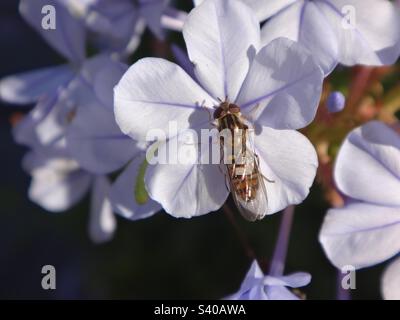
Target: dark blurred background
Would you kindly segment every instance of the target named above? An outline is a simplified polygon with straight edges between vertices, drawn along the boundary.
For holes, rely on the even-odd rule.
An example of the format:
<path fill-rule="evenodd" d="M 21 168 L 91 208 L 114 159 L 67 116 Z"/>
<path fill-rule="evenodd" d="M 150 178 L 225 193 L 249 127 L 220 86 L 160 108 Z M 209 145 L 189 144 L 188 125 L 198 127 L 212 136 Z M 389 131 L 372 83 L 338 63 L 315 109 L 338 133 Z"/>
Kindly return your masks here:
<path fill-rule="evenodd" d="M 118 227 L 114 238 L 111 242 L 101 245 L 95 245 L 88 239 L 88 198 L 69 212 L 56 214 L 47 212 L 29 201 L 27 194 L 30 178 L 21 170 L 21 161 L 26 149 L 15 144 L 12 139 L 10 119 L 15 113 L 28 111 L 30 109 L 0 104 L 0 298 L 7 299 L 107 299 L 156 298 L 205 298 L 218 299 L 237 290 L 251 262 L 247 257 L 231 225 L 222 211 L 189 220 L 174 219 L 164 212 L 144 221 L 131 222 L 118 217 Z M 327 206 L 318 187 L 314 186 L 310 197 L 301 205 L 297 206 L 285 272 L 306 271 L 312 274 L 311 285 L 301 289 L 309 299 L 334 299 L 336 295 L 336 272 L 325 257 L 317 239 L 320 226 Z M 60 57 L 18 16 L 18 0 L 1 0 L 0 5 L 0 78 L 7 75 L 61 63 Z M 256 252 L 257 256 L 267 264 L 272 254 L 281 216 L 277 214 L 256 223 L 249 223 L 237 216 L 237 220 Z M 357 289 L 352 291 L 352 299 L 380 299 L 380 277 L 383 268 L 379 266 L 357 272 Z M 55 265 L 57 272 L 57 290 L 44 291 L 41 286 L 41 267 L 46 264 Z M 152 38 L 150 34 L 146 32 L 144 48 Z"/>

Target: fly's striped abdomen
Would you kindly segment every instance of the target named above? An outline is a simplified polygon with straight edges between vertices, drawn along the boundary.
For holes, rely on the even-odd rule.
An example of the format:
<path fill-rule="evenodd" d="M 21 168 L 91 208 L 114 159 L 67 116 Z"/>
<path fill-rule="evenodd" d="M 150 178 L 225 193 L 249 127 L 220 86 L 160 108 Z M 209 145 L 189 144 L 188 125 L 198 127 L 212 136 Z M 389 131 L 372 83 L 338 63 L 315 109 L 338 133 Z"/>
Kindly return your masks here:
<path fill-rule="evenodd" d="M 226 171 L 226 176 L 229 182 L 230 191 L 240 213 L 248 220 L 253 221 L 263 218 L 267 213 L 268 207 L 268 203 L 266 190 L 262 176 L 259 170 L 258 158 L 255 152 L 251 137 L 249 133 L 249 128 L 245 120 L 241 115 L 239 106 L 225 102 L 224 101 L 215 111 L 214 116 L 217 121 L 220 134 L 221 149 L 222 153 L 221 163 L 225 165 Z"/>
<path fill-rule="evenodd" d="M 259 187 L 259 183 L 257 167 L 253 158 L 246 158 L 246 151 L 247 132 L 248 128 L 236 115 L 228 114 L 220 120 L 220 132 L 224 129 L 230 130 L 232 136 L 230 141 L 223 140 L 223 143 L 225 143 L 224 150 L 229 150 L 230 156 L 229 158 L 230 162 L 227 166 L 233 189 L 231 191 L 236 193 L 243 201 L 250 201 L 255 199 Z"/>
<path fill-rule="evenodd" d="M 228 171 L 231 176 L 232 185 L 234 189 L 233 191 L 244 201 L 250 201 L 255 199 L 259 188 L 259 183 L 258 174 L 254 166 L 250 166 L 253 168 L 248 168 L 247 164 L 236 165 L 228 165 Z"/>

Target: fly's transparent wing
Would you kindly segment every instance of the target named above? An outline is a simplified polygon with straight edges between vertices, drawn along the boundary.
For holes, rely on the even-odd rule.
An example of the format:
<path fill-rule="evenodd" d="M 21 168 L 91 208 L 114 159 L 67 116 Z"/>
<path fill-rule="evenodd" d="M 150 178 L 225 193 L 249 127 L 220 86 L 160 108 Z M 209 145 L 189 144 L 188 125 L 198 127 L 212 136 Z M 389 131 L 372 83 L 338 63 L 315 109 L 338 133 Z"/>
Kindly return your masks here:
<path fill-rule="evenodd" d="M 235 167 L 234 165 L 228 170 L 231 174 L 228 175 L 230 188 L 232 195 L 237 207 L 244 218 L 250 221 L 253 221 L 261 219 L 267 214 L 268 208 L 268 201 L 267 194 L 263 178 L 259 171 L 258 161 L 256 156 L 251 152 L 247 152 L 246 157 L 244 161 L 244 165 L 240 167 Z"/>

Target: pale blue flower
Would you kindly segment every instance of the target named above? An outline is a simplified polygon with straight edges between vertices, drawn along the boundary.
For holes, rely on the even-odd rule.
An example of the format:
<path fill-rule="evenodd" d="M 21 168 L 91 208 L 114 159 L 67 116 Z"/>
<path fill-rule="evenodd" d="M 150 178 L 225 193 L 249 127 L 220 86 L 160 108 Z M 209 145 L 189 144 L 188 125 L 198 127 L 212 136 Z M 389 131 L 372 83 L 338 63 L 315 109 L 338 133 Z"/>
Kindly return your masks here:
<path fill-rule="evenodd" d="M 130 219 L 135 220 L 155 213 L 160 210 L 160 206 L 150 199 L 139 206 L 134 197 L 135 186 L 138 182 L 136 177 L 143 162 L 143 152 L 132 139 L 122 133 L 116 123 L 113 112 L 113 88 L 126 69 L 126 66 L 104 55 L 100 55 L 87 60 L 84 64 L 78 76 L 65 88 L 61 89 L 60 93 L 50 98 L 42 99 L 34 109 L 14 127 L 14 137 L 18 143 L 26 145 L 38 153 L 47 154 L 56 152 L 74 160 L 77 164 L 80 172 L 96 175 L 104 175 L 122 169 L 127 166 L 111 189 L 112 193 L 111 202 L 115 211 Z M 130 184 L 130 189 L 121 189 L 120 179 Z M 48 195 L 52 199 L 52 194 Z M 55 197 L 53 201 L 58 201 Z"/>
<path fill-rule="evenodd" d="M 329 209 L 321 229 L 319 239 L 330 261 L 338 268 L 349 265 L 359 268 L 369 267 L 387 260 L 399 254 L 400 249 L 400 137 L 398 133 L 382 123 L 376 121 L 372 121 L 352 131 L 347 137 L 341 148 L 336 161 L 334 173 L 335 182 L 339 190 L 346 197 L 346 205 L 342 208 Z M 383 291 L 386 297 L 395 297 L 400 298 L 400 286 L 394 286 L 393 283 L 399 284 L 399 271 L 395 272 L 391 266 L 384 278 Z"/>
<path fill-rule="evenodd" d="M 169 6 L 170 0 L 138 0 L 137 2 L 130 0 L 116 0 L 112 1 L 106 0 L 91 0 L 89 4 L 85 9 L 84 20 L 89 29 L 93 31 L 95 35 L 99 36 L 98 43 L 115 51 L 120 51 L 124 54 L 132 53 L 140 43 L 140 39 L 146 26 L 160 39 L 165 39 L 165 28 L 181 32 L 184 19 L 186 18 L 186 13 L 177 10 Z"/>
<path fill-rule="evenodd" d="M 66 157 L 58 152 L 47 152 L 47 154 L 36 151 L 31 151 L 25 157 L 23 163 L 24 169 L 33 177 L 28 191 L 29 199 L 46 210 L 52 212 L 61 212 L 69 209 L 76 204 L 90 191 L 91 195 L 90 217 L 88 227 L 89 234 L 92 241 L 98 243 L 107 241 L 111 239 L 116 228 L 116 220 L 113 213 L 110 198 L 110 182 L 106 176 L 96 176 L 80 169 L 78 164 L 72 159 Z"/>
<path fill-rule="evenodd" d="M 311 275 L 307 273 L 301 272 L 291 274 L 284 276 L 276 276 L 264 275 L 257 262 L 255 260 L 251 266 L 244 279 L 238 292 L 225 298 L 228 300 L 299 300 L 299 297 L 286 287 L 297 288 L 305 286 L 311 282 Z"/>
<path fill-rule="evenodd" d="M 261 35 L 263 45 L 279 37 L 285 37 L 301 43 L 312 53 L 323 69 L 326 75 L 330 73 L 338 63 L 350 66 L 358 64 L 373 65 L 386 65 L 395 63 L 400 54 L 400 10 L 387 0 L 281 0 L 277 1 L 257 0 L 235 0 L 246 3 L 257 15 L 260 22 L 266 21 L 262 28 Z M 196 5 L 203 1 L 197 0 Z"/>
<path fill-rule="evenodd" d="M 283 36 L 301 43 L 312 52 L 326 74 L 330 73 L 338 63 L 348 66 L 359 64 L 370 65 L 385 65 L 395 63 L 400 54 L 400 12 L 389 0 L 284 0 L 278 1 L 246 0 L 246 2 L 254 2 L 254 6 L 258 6 L 259 18 L 263 21 L 267 20 L 262 29 L 262 43 L 266 44 L 275 38 Z"/>
<path fill-rule="evenodd" d="M 313 120 L 320 98 L 323 74 L 310 55 L 298 43 L 285 39 L 275 40 L 267 46 L 260 48 L 260 28 L 257 19 L 248 7 L 236 1 L 206 0 L 189 14 L 183 29 L 183 33 L 190 58 L 194 66 L 195 81 L 178 66 L 163 59 L 145 58 L 134 64 L 125 74 L 115 89 L 115 113 L 117 122 L 122 131 L 138 141 L 144 141 L 148 130 L 157 128 L 167 132 L 169 121 L 176 121 L 179 129 L 178 136 L 167 136 L 171 141 L 178 140 L 180 134 L 188 128 L 197 130 L 211 127 L 208 113 L 205 109 L 219 104 L 218 99 L 227 98 L 241 106 L 242 113 L 260 126 L 260 132 L 255 137 L 255 147 L 260 159 L 261 171 L 276 183 L 268 184 L 269 213 L 274 213 L 292 204 L 302 202 L 307 195 L 314 178 L 317 165 L 315 150 L 307 139 L 294 130 L 304 127 Z M 145 178 L 148 192 L 153 199 L 161 204 L 166 211 L 176 217 L 191 217 L 217 210 L 226 200 L 228 193 L 218 165 L 191 165 L 161 164 L 148 166 Z M 169 146 L 169 140 L 159 146 L 160 152 Z M 253 110 L 257 104 L 257 115 Z M 207 29 L 203 26 L 207 20 Z"/>
<path fill-rule="evenodd" d="M 272 260 L 270 264 L 269 270 L 267 275 L 265 275 L 256 261 L 253 261 L 251 267 L 241 285 L 240 289 L 234 294 L 225 299 L 246 300 L 299 300 L 299 297 L 286 287 L 295 288 L 305 286 L 311 282 L 311 275 L 304 272 L 293 273 L 285 276 L 283 275 L 293 219 L 294 215 L 294 206 L 290 206 L 284 210 Z"/>
<path fill-rule="evenodd" d="M 20 13 L 26 22 L 42 36 L 47 43 L 69 62 L 65 65 L 53 67 L 48 67 L 37 70 L 25 72 L 19 74 L 6 77 L 0 81 L 0 99 L 6 102 L 14 104 L 29 104 L 37 102 L 40 97 L 51 97 L 57 94 L 60 88 L 67 86 L 77 74 L 77 70 L 81 67 L 85 59 L 86 32 L 83 23 L 69 11 L 64 2 L 59 0 L 21 0 L 19 7 Z M 42 27 L 42 20 L 44 16 L 41 11 L 44 5 L 51 5 L 55 7 L 56 13 L 56 29 L 52 30 L 47 30 Z"/>

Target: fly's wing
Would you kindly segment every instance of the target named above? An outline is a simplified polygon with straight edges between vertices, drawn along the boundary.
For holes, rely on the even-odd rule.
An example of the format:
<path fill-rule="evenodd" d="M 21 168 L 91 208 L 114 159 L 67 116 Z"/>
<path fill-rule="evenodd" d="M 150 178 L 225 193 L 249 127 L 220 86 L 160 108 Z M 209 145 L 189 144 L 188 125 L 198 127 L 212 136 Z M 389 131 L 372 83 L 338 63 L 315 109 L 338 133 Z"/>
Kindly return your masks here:
<path fill-rule="evenodd" d="M 234 184 L 232 175 L 228 174 L 229 184 L 231 191 L 232 196 L 234 200 L 239 211 L 244 218 L 250 221 L 254 221 L 262 219 L 266 215 L 268 208 L 268 201 L 267 194 L 264 182 L 262 177 L 258 170 L 258 162 L 253 153 L 252 157 L 247 156 L 252 161 L 252 165 L 245 165 L 242 176 L 242 186 L 244 185 L 245 191 L 252 190 L 254 184 L 258 184 L 258 187 L 255 193 L 254 197 L 247 197 L 247 193 L 245 199 L 240 195 L 240 191 Z"/>

